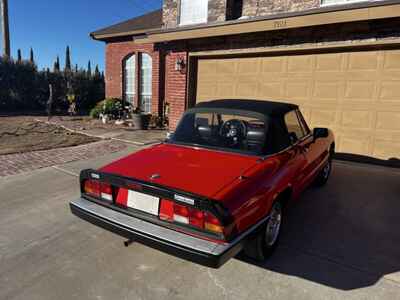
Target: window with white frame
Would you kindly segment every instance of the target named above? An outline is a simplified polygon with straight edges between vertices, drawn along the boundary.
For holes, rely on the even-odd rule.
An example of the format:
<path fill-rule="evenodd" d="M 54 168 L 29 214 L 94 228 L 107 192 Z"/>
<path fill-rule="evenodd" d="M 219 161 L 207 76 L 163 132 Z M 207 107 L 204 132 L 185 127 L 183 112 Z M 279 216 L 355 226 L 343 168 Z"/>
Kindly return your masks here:
<path fill-rule="evenodd" d="M 208 16 L 208 0 L 180 0 L 180 25 L 186 25 L 202 23 L 206 23 Z"/>
<path fill-rule="evenodd" d="M 136 54 L 132 54 L 132 55 L 128 57 L 125 61 L 124 72 L 124 95 L 125 101 L 126 101 L 133 104 L 134 102 L 135 97 L 136 93 Z"/>
<path fill-rule="evenodd" d="M 324 5 L 333 5 L 342 4 L 358 2 L 364 2 L 369 0 L 321 0 L 321 4 Z"/>
<path fill-rule="evenodd" d="M 152 60 L 151 56 L 145 53 L 141 53 L 140 58 L 141 58 L 140 69 L 140 107 L 143 112 L 147 113 L 151 113 L 152 86 Z"/>

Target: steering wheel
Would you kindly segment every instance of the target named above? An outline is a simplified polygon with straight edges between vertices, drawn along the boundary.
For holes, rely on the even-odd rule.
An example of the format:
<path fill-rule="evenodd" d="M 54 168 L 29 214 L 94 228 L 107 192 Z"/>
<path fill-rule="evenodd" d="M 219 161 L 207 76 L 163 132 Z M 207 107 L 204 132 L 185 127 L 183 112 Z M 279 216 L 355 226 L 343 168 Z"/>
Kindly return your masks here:
<path fill-rule="evenodd" d="M 244 121 L 236 119 L 231 119 L 226 121 L 225 121 L 220 128 L 220 133 L 219 131 L 220 136 L 224 138 L 229 146 L 235 146 L 239 144 L 245 139 L 247 132 L 247 127 Z"/>

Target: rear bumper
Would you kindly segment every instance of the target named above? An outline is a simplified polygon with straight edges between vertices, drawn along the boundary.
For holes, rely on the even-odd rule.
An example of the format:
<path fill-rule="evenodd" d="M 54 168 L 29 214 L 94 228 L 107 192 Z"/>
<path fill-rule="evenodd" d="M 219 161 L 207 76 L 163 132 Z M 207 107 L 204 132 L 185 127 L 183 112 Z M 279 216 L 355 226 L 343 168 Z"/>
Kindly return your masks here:
<path fill-rule="evenodd" d="M 157 225 L 113 210 L 102 206 L 82 198 L 81 198 L 70 203 L 71 212 L 78 217 L 98 226 L 128 239 L 132 239 L 150 247 L 157 249 L 164 252 L 202 265 L 214 268 L 218 268 L 228 260 L 242 250 L 243 246 L 243 238 L 236 239 L 230 243 L 217 243 L 201 239 Z"/>

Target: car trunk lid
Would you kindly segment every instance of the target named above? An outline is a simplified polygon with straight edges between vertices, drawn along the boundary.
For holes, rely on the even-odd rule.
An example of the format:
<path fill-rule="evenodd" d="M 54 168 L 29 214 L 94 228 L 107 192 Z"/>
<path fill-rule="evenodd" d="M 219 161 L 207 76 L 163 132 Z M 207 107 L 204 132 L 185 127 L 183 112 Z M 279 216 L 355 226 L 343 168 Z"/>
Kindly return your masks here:
<path fill-rule="evenodd" d="M 168 144 L 160 144 L 132 154 L 108 165 L 100 169 L 101 172 L 109 173 L 153 183 L 159 185 L 211 198 L 220 190 L 230 184 L 247 170 L 256 164 L 258 158 L 254 156 L 211 150 L 207 149 Z"/>

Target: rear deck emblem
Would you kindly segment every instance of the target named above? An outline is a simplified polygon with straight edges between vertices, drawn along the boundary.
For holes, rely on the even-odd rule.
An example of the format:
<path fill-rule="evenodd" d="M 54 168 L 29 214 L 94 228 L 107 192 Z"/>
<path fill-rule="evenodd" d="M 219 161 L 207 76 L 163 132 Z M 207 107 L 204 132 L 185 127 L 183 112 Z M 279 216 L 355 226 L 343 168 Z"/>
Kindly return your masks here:
<path fill-rule="evenodd" d="M 156 174 L 151 175 L 150 178 L 152 180 L 160 178 L 160 175 L 156 173 Z"/>

